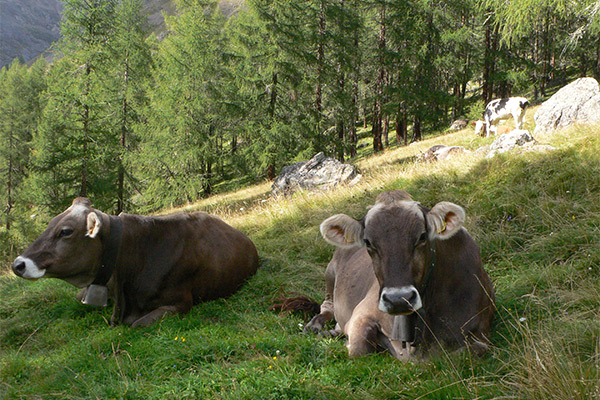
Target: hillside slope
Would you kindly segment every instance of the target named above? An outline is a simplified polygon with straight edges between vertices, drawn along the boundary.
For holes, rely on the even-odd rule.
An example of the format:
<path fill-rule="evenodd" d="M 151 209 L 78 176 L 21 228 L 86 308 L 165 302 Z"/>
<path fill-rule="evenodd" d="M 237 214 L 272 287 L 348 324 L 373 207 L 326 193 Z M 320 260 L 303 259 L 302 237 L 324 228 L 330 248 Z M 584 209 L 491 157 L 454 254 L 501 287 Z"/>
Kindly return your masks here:
<path fill-rule="evenodd" d="M 1 0 L 0 5 L 0 68 L 8 64 L 18 57 L 27 62 L 35 59 L 48 50 L 50 46 L 60 38 L 60 26 L 61 14 L 63 6 L 61 0 Z M 144 7 L 143 12 L 147 15 L 151 31 L 157 34 L 166 31 L 163 14 L 172 15 L 176 12 L 174 0 L 143 0 Z M 221 11 L 228 17 L 235 13 L 241 6 L 245 0 L 220 0 Z"/>
<path fill-rule="evenodd" d="M 16 278 L 4 266 L 0 285 L 0 397 L 12 398 L 281 399 L 590 399 L 600 396 L 600 153 L 600 127 L 574 127 L 536 139 L 557 149 L 550 152 L 510 152 L 486 160 L 482 154 L 470 153 L 442 163 L 416 163 L 413 155 L 437 143 L 462 145 L 473 150 L 495 139 L 477 137 L 468 129 L 357 161 L 365 178 L 358 185 L 321 193 L 300 193 L 291 198 L 269 198 L 269 183 L 203 200 L 187 208 L 209 210 L 250 235 L 261 254 L 262 267 L 241 291 L 228 299 L 201 304 L 185 317 L 167 317 L 156 325 L 142 329 L 107 326 L 111 309 L 89 309 L 74 300 L 77 289 L 63 282 L 50 280 L 31 282 Z M 467 210 L 467 227 L 480 245 L 484 263 L 494 282 L 497 296 L 497 310 L 490 353 L 481 359 L 465 354 L 438 354 L 425 363 L 403 364 L 384 354 L 349 360 L 343 341 L 301 334 L 302 315 L 278 314 L 267 309 L 283 288 L 286 293 L 301 292 L 322 301 L 324 290 L 324 269 L 334 250 L 319 237 L 318 226 L 325 217 L 342 212 L 360 218 L 381 190 L 404 189 L 428 207 L 444 199 L 461 205 Z M 525 127 L 531 130 L 534 109 L 529 111 Z"/>
<path fill-rule="evenodd" d="M 54 42 L 60 38 L 59 22 L 61 17 L 62 5 L 61 0 L 2 0 L 0 4 L 0 68 L 10 63 L 15 58 L 19 57 L 25 61 L 29 61 L 39 56 Z"/>

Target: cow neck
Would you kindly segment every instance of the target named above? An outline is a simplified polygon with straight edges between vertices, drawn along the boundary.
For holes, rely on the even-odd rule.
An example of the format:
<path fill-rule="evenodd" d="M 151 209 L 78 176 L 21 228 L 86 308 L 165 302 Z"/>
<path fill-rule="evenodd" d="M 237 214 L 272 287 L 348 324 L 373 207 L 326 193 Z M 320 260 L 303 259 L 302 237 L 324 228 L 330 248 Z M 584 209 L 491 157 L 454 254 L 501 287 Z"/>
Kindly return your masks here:
<path fill-rule="evenodd" d="M 422 330 L 417 322 L 417 315 L 419 320 L 423 321 L 423 316 L 420 309 L 413 313 L 409 315 L 398 315 L 394 317 L 392 335 L 392 340 L 397 340 L 402 342 L 402 348 L 406 348 L 410 345 L 413 346 L 417 346 L 420 344 L 420 340 L 417 336 L 417 330 Z M 435 268 L 436 260 L 436 245 L 435 240 L 430 243 L 430 259 L 429 266 L 426 277 L 419 291 L 425 305 L 425 298 L 426 292 Z M 429 231 L 425 209 L 421 209 L 425 223 L 426 234 L 429 236 Z"/>
<path fill-rule="evenodd" d="M 420 294 L 423 299 L 426 294 L 427 288 L 430 282 L 435 268 L 436 260 L 436 251 L 435 247 L 437 247 L 434 240 L 430 245 L 430 260 L 427 275 L 421 286 Z"/>
<path fill-rule="evenodd" d="M 108 236 L 103 244 L 104 248 L 102 254 L 101 263 L 102 263 L 97 275 L 92 284 L 102 286 L 106 286 L 112 275 L 116 265 L 117 256 L 120 248 L 122 233 L 122 222 L 120 216 L 109 216 L 109 223 L 110 231 Z"/>

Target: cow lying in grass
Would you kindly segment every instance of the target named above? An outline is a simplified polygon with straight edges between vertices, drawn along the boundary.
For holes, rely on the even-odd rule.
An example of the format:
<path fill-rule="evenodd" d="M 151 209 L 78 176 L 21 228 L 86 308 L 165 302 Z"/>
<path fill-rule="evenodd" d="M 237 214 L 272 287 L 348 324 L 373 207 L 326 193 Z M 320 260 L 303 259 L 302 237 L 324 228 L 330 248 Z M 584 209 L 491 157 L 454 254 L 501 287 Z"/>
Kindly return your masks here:
<path fill-rule="evenodd" d="M 383 349 L 400 359 L 408 359 L 419 350 L 421 354 L 438 345 L 451 349 L 467 346 L 479 355 L 487 350 L 494 309 L 494 291 L 489 277 L 482 266 L 478 246 L 463 226 L 465 211 L 454 203 L 442 202 L 429 209 L 412 200 L 408 193 L 400 191 L 382 193 L 363 219 L 357 220 L 343 214 L 334 215 L 321 223 L 321 232 L 326 241 L 338 247 L 325 272 L 327 292 L 319 314 L 310 321 L 304 330 L 318 332 L 322 331 L 326 322 L 334 318 L 337 324 L 331 335 L 345 334 L 348 339 L 347 347 L 351 356 L 358 356 Z"/>
<path fill-rule="evenodd" d="M 523 120 L 529 103 L 527 99 L 523 97 L 513 97 L 509 98 L 497 99 L 489 102 L 483 114 L 483 121 L 475 121 L 475 134 L 482 134 L 484 128 L 486 138 L 491 132 L 495 135 L 497 132 L 497 125 L 499 121 L 507 119 L 512 116 L 515 122 L 515 129 L 522 129 L 523 125 Z"/>
<path fill-rule="evenodd" d="M 128 215 L 111 216 L 92 208 L 88 198 L 77 198 L 67 210 L 51 220 L 45 232 L 20 256 L 14 262 L 12 267 L 14 274 L 27 279 L 58 278 L 85 289 L 80 292 L 81 301 L 89 305 L 106 306 L 109 286 L 115 301 L 111 322 L 135 326 L 149 325 L 167 313 L 187 313 L 196 302 L 229 296 L 257 271 L 258 257 L 255 246 L 248 237 L 216 217 L 203 213 L 181 214 L 159 217 Z"/>

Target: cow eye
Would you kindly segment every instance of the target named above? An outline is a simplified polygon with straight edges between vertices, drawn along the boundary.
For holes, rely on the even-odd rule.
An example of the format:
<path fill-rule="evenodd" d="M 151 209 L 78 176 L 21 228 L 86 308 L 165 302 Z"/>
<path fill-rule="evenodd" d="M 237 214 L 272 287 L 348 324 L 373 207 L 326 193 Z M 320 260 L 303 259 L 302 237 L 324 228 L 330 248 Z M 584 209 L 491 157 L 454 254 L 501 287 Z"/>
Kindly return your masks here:
<path fill-rule="evenodd" d="M 70 228 L 64 228 L 60 230 L 58 237 L 61 238 L 67 237 L 71 235 L 73 232 L 74 231 Z"/>
<path fill-rule="evenodd" d="M 420 236 L 416 244 L 417 246 L 420 245 L 424 244 L 427 240 L 427 233 L 425 232 L 423 232 Z"/>
<path fill-rule="evenodd" d="M 372 249 L 372 245 L 370 241 L 368 239 L 364 239 L 364 243 L 367 249 Z"/>

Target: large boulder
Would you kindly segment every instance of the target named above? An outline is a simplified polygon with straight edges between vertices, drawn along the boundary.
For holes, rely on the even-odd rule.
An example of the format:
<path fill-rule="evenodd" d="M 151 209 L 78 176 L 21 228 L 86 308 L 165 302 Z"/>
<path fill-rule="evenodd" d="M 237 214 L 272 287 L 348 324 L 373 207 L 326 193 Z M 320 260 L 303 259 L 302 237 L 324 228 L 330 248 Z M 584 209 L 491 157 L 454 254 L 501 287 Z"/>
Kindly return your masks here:
<path fill-rule="evenodd" d="M 353 165 L 342 163 L 332 158 L 326 157 L 321 151 L 311 159 L 307 161 L 296 163 L 282 168 L 281 172 L 272 185 L 272 192 L 277 195 L 284 194 L 290 194 L 299 189 L 310 190 L 323 190 L 330 189 L 342 183 L 354 184 L 360 180 L 361 176 Z"/>
<path fill-rule="evenodd" d="M 574 123 L 589 124 L 600 122 L 600 87 L 597 81 L 592 78 L 580 78 L 559 90 L 539 108 L 534 117 L 536 126 L 534 131 L 534 135 L 549 133 L 555 130 L 569 125 Z"/>

